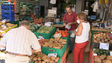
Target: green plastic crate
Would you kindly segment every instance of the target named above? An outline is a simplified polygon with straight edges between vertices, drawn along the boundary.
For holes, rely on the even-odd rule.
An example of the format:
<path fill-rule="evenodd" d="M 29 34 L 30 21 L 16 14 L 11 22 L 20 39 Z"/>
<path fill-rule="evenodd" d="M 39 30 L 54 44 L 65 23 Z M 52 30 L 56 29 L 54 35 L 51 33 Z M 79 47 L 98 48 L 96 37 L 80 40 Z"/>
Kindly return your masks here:
<path fill-rule="evenodd" d="M 57 57 L 61 58 L 62 57 L 64 53 L 67 48 L 67 42 L 62 49 L 51 48 L 47 47 L 42 47 L 42 53 L 46 54 L 47 55 L 50 53 L 57 53 Z"/>
<path fill-rule="evenodd" d="M 9 23 L 13 24 L 17 24 L 17 27 L 19 27 L 19 21 L 14 21 Z"/>
<path fill-rule="evenodd" d="M 67 41 L 67 43 L 70 39 L 70 32 L 69 35 L 66 37 L 61 37 L 62 39 L 66 39 Z M 50 37 L 54 39 L 54 36 L 52 36 Z"/>
<path fill-rule="evenodd" d="M 55 26 L 53 30 L 52 28 L 52 32 L 51 30 L 48 34 L 44 33 L 40 33 L 34 32 L 34 33 L 37 37 L 38 38 L 40 37 L 38 36 L 43 36 L 44 39 L 50 39 L 52 35 L 56 32 L 56 28 Z"/>

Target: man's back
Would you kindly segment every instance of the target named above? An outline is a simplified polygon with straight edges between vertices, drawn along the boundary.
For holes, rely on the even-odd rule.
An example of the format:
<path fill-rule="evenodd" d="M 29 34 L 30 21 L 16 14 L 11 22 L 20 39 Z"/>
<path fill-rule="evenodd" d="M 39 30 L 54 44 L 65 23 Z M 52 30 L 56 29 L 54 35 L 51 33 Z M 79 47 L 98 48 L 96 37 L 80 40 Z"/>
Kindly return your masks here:
<path fill-rule="evenodd" d="M 20 54 L 31 55 L 32 54 L 31 50 L 32 52 L 31 47 L 33 43 L 34 42 L 32 42 L 35 37 L 33 36 L 35 36 L 32 32 L 28 30 L 23 26 L 21 26 L 21 27 L 10 30 L 6 35 L 7 36 L 6 39 L 7 39 L 6 42 L 7 42 L 6 47 L 6 51 L 13 52 Z M 35 47 L 35 46 L 34 45 L 34 47 Z"/>

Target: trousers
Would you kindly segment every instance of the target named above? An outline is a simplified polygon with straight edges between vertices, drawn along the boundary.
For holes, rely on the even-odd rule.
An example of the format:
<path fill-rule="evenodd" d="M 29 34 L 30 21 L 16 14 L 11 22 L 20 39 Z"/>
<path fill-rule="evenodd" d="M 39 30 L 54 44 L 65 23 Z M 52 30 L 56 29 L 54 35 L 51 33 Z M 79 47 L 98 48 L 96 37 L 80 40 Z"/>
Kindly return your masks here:
<path fill-rule="evenodd" d="M 6 54 L 5 63 L 30 63 L 30 58 L 27 56 L 19 56 L 8 54 Z"/>
<path fill-rule="evenodd" d="M 70 47 L 69 51 L 73 51 L 74 46 L 75 42 L 75 37 L 70 37 Z M 74 31 L 69 31 L 70 34 L 74 33 L 72 32 Z"/>
<path fill-rule="evenodd" d="M 74 63 L 83 63 L 84 53 L 84 51 L 89 42 L 90 41 L 87 41 L 83 43 L 75 43 L 74 52 L 73 50 L 74 58 Z"/>

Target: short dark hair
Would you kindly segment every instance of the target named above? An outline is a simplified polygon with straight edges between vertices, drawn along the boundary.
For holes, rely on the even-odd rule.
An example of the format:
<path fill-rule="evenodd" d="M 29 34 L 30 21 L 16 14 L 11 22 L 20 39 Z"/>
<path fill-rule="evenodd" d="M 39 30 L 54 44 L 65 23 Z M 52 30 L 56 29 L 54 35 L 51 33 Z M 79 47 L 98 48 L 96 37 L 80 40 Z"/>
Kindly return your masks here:
<path fill-rule="evenodd" d="M 26 25 L 24 26 L 29 26 L 30 24 L 30 22 L 26 20 L 24 20 L 20 22 L 19 25 L 19 26 Z"/>
<path fill-rule="evenodd" d="M 68 8 L 72 9 L 72 6 L 68 5 L 65 7 Z"/>

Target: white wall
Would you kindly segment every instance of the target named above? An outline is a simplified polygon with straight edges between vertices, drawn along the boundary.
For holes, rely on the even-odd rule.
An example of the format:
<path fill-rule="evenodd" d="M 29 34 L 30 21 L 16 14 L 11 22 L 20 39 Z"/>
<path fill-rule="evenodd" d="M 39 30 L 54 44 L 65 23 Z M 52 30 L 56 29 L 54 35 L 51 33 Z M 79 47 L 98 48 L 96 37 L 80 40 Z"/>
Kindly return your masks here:
<path fill-rule="evenodd" d="M 76 13 L 78 14 L 79 13 L 83 10 L 84 4 L 84 0 L 76 0 Z"/>
<path fill-rule="evenodd" d="M 44 14 L 46 11 L 46 7 L 48 7 L 48 0 L 40 0 L 39 2 L 39 6 L 45 6 L 45 11 Z"/>

